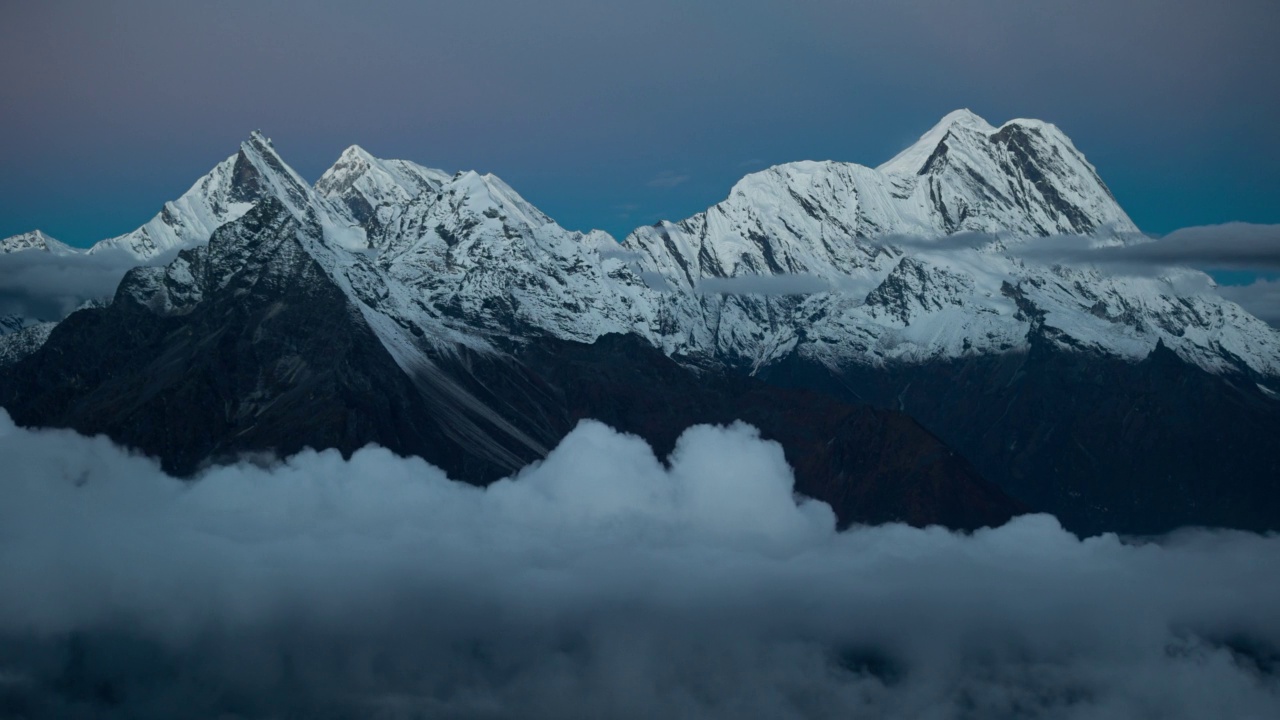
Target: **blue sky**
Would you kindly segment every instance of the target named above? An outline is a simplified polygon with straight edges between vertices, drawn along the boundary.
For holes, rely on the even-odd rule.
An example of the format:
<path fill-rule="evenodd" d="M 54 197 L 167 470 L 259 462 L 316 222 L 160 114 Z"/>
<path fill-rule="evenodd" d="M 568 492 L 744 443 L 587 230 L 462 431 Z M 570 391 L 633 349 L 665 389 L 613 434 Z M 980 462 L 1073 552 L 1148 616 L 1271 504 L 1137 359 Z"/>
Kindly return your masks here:
<path fill-rule="evenodd" d="M 908 144 L 950 110 L 967 106 L 996 124 L 1012 117 L 1037 117 L 1059 124 L 1087 155 L 1141 228 L 1154 233 L 1225 221 L 1280 222 L 1280 96 L 1273 88 L 1280 65 L 1280 5 L 1270 0 L 1073 2 L 903 0 L 899 2 L 731 2 L 409 1 L 180 3 L 140 0 L 122 3 L 76 2 L 7 3 L 0 15 L 0 237 L 37 227 L 80 246 L 139 226 L 260 127 L 295 168 L 314 180 L 348 144 L 442 168 L 494 172 L 568 228 L 600 227 L 620 236 L 639 224 L 688 216 L 723 198 L 737 177 L 770 164 L 802 159 L 834 159 L 876 165 Z"/>

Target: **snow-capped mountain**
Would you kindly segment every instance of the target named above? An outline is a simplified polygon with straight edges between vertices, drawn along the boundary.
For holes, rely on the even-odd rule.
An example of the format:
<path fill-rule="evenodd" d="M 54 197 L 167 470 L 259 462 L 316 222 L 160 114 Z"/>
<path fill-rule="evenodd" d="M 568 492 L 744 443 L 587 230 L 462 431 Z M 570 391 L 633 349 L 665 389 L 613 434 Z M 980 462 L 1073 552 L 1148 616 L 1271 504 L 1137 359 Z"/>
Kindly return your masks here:
<path fill-rule="evenodd" d="M 128 252 L 141 260 L 151 259 L 165 253 L 206 243 L 217 228 L 244 215 L 268 191 L 263 182 L 264 174 L 281 169 L 269 140 L 259 132 L 253 132 L 236 154 L 219 163 L 178 199 L 166 203 L 160 213 L 140 228 L 120 236 L 97 242 L 88 252 L 97 253 L 110 249 Z"/>
<path fill-rule="evenodd" d="M 423 193 L 435 192 L 451 178 L 445 171 L 427 168 L 405 160 L 383 160 L 374 157 L 358 146 L 354 145 L 343 152 L 336 163 L 327 170 L 315 184 L 315 189 L 324 197 L 344 205 L 352 217 L 363 225 L 368 233 L 371 247 L 379 247 L 383 229 L 409 203 Z"/>
<path fill-rule="evenodd" d="M 1077 528 L 1151 532 L 1190 521 L 1267 528 L 1280 495 L 1246 482 L 1252 476 L 1280 477 L 1280 456 L 1268 448 L 1280 425 L 1280 333 L 1216 294 L 1207 275 L 1185 268 L 1142 277 L 1044 259 L 1038 249 L 1069 235 L 1094 246 L 1146 242 L 1087 161 L 1059 129 L 1040 121 L 1015 120 L 998 127 L 960 110 L 880 168 L 835 162 L 794 162 L 745 176 L 722 202 L 688 219 L 637 229 L 620 244 L 606 233 L 567 231 L 493 175 L 436 171 L 407 161 L 380 160 L 353 146 L 312 187 L 258 133 L 152 221 L 133 233 L 101 243 L 149 260 L 173 251 L 168 264 L 131 269 L 110 305 L 74 314 L 50 332 L 28 330 L 12 354 L 0 339 L 0 396 L 24 422 L 68 425 L 152 449 L 185 473 L 226 452 L 311 446 L 351 450 L 369 441 L 432 458 L 452 470 L 492 479 L 543 455 L 578 417 L 602 417 L 661 441 L 670 424 L 752 417 L 822 461 L 806 481 L 861 518 L 844 485 L 850 462 L 868 463 L 832 398 L 909 412 L 1022 502 L 1058 513 Z M 900 461 L 930 444 L 897 420 L 881 418 L 858 425 L 876 454 L 901 431 L 913 437 L 885 477 L 907 477 Z M 917 481 L 948 497 L 991 498 L 973 484 L 957 496 L 934 481 L 963 468 L 936 465 Z M 772 396 L 746 375 L 820 394 Z M 199 405 L 198 421 L 174 410 Z M 1226 473 L 1240 482 L 1209 483 Z M 744 406 L 724 394 L 753 398 Z"/>
<path fill-rule="evenodd" d="M 537 333 L 589 342 L 606 333 L 637 333 L 648 337 L 652 318 L 652 299 L 640 277 L 623 266 L 607 262 L 622 250 L 611 236 L 599 231 L 586 234 L 562 228 L 493 175 L 463 172 L 408 204 L 386 227 L 378 264 L 420 298 L 457 323 L 460 330 L 481 331 L 511 340 Z"/>
<path fill-rule="evenodd" d="M 967 231 L 1038 236 L 1068 234 L 1121 238 L 1137 235 L 1139 231 L 1113 197 L 1093 167 L 1056 126 L 1034 119 L 1014 119 L 996 128 L 966 109 L 951 113 L 913 145 L 876 169 L 889 180 L 892 195 L 904 213 L 924 216 L 934 235 Z"/>
<path fill-rule="evenodd" d="M 0 371 L 0 402 L 19 423 L 64 426 L 104 434 L 158 456 L 170 471 L 185 474 L 246 451 L 296 452 L 304 447 L 336 448 L 348 453 L 372 441 L 399 453 L 421 455 L 458 477 L 480 483 L 500 478 L 542 457 L 583 417 L 606 417 L 613 425 L 669 446 L 687 425 L 747 418 L 801 454 L 798 488 L 834 503 L 843 522 L 896 520 L 973 527 L 1002 522 L 1022 507 L 975 474 L 970 465 L 905 416 L 777 388 L 744 376 L 710 379 L 665 357 L 645 339 L 623 334 L 592 346 L 559 338 L 551 330 L 599 338 L 616 307 L 599 288 L 642 283 L 625 272 L 621 282 L 601 273 L 603 250 L 617 252 L 612 238 L 563 231 L 496 178 L 463 172 L 405 209 L 406 227 L 428 227 L 420 236 L 399 232 L 379 253 L 348 209 L 307 186 L 265 143 L 256 143 L 255 183 L 262 194 L 247 212 L 217 229 L 206 244 L 182 250 L 166 265 L 130 269 L 109 305 L 74 313 L 55 328 L 42 349 Z M 476 297 L 516 296 L 511 312 L 466 318 L 472 308 L 436 303 L 448 284 Z M 545 303 L 583 291 L 577 323 L 558 324 L 575 312 Z M 561 273 L 528 288 L 518 287 L 541 267 Z M 514 342 L 513 328 L 541 330 Z M 855 501 L 866 495 L 882 499 L 873 507 Z M 879 438 L 868 450 L 864 435 Z M 594 315 L 586 304 L 605 305 Z"/>
<path fill-rule="evenodd" d="M 1095 245 L 1145 241 L 1088 162 L 1054 125 L 1017 119 L 997 129 L 966 110 L 951 114 L 909 148 L 878 169 L 836 162 L 800 162 L 777 166 L 742 178 L 726 200 L 684 221 L 639 228 L 623 244 L 639 255 L 636 271 L 660 275 L 674 291 L 658 299 L 666 324 L 659 334 L 668 353 L 707 356 L 758 369 L 794 352 L 834 365 L 851 362 L 876 365 L 1026 350 L 1036 334 L 1049 333 L 1063 346 L 1138 360 L 1162 343 L 1187 360 L 1214 372 L 1244 366 L 1263 375 L 1280 376 L 1280 339 L 1275 330 L 1213 292 L 1210 278 L 1193 270 L 1172 269 L 1160 277 L 1117 276 L 1093 268 L 1037 263 L 1029 257 L 1038 237 L 1085 233 Z M 757 280 L 788 276 L 816 277 L 828 290 L 804 295 L 774 295 Z M 735 280 L 751 292 L 732 295 Z"/>
<path fill-rule="evenodd" d="M 40 251 L 58 255 L 76 254 L 77 250 L 51 237 L 38 229 L 28 232 L 13 236 L 0 240 L 0 254 L 28 251 Z"/>
<path fill-rule="evenodd" d="M 217 228 L 240 217 L 264 197 L 275 197 L 297 216 L 326 229 L 317 253 L 344 252 L 332 259 L 396 327 L 419 326 L 427 336 L 479 347 L 542 335 L 589 342 L 606 333 L 634 333 L 676 357 L 758 370 L 795 352 L 827 364 L 908 362 L 1025 350 L 1038 333 L 1064 346 L 1138 360 L 1162 343 L 1190 362 L 1216 372 L 1243 367 L 1263 375 L 1280 376 L 1280 343 L 1273 329 L 1215 294 L 1210 279 L 1191 270 L 1171 270 L 1159 278 L 1119 276 L 1091 268 L 1037 263 L 1024 252 L 1045 235 L 1084 234 L 1096 244 L 1145 241 L 1093 168 L 1060 129 L 1038 120 L 1012 120 L 997 128 L 965 109 L 950 114 L 903 152 L 877 168 L 838 162 L 795 162 L 744 176 L 724 201 L 686 220 L 639 228 L 620 244 L 605 233 L 566 231 L 495 176 L 466 171 L 452 175 L 403 160 L 382 160 L 353 145 L 311 187 L 276 154 L 269 140 L 258 132 L 145 226 L 89 250 L 123 249 L 141 260 L 204 244 Z M 2 248 L 44 247 L 54 252 L 75 252 L 37 231 L 5 240 Z M 347 258 L 347 250 L 374 251 Z"/>

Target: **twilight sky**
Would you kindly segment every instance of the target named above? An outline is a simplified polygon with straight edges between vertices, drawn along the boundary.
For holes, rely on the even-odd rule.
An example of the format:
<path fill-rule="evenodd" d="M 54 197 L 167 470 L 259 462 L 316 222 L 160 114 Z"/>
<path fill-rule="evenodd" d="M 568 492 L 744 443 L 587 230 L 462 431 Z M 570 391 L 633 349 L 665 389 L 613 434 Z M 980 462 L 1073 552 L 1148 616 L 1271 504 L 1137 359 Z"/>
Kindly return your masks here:
<path fill-rule="evenodd" d="M 1153 233 L 1225 221 L 1280 222 L 1280 98 L 1273 79 L 1280 68 L 1280 5 L 1272 0 L 1077 0 L 1066 2 L 899 0 L 892 2 L 718 0 L 625 2 L 477 0 L 463 2 L 236 0 L 207 3 L 50 1 L 4 3 L 0 15 L 0 238 L 37 227 L 71 244 L 83 245 L 139 226 L 260 127 L 301 174 L 314 180 L 348 144 L 450 170 L 473 169 L 495 173 L 568 228 L 602 227 L 620 237 L 637 224 L 688 216 L 723 198 L 737 177 L 770 164 L 803 159 L 837 159 L 875 166 L 903 148 L 950 110 L 967 106 L 996 125 L 1012 117 L 1037 117 L 1059 124 L 1093 163 L 1140 227 Z"/>

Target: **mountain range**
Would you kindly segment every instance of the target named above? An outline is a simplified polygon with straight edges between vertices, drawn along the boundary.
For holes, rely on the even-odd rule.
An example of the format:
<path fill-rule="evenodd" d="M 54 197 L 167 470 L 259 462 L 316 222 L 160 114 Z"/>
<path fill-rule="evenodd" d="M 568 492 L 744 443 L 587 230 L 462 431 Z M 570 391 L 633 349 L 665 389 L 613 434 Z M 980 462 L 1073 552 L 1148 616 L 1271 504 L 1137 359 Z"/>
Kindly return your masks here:
<path fill-rule="evenodd" d="M 258 132 L 144 226 L 85 251 L 123 253 L 137 260 L 109 301 L 80 309 L 56 324 L 9 318 L 0 339 L 0 403 L 19 423 L 100 433 L 159 458 L 168 471 L 184 475 L 250 454 L 332 446 L 348 453 L 369 442 L 427 458 L 463 480 L 488 483 L 540 458 L 581 418 L 594 417 L 644 437 L 663 453 L 689 423 L 746 420 L 783 445 L 801 492 L 831 503 L 843 523 L 902 521 L 968 528 L 994 524 L 1026 510 L 1050 511 L 1076 532 L 1154 533 L 1193 523 L 1266 530 L 1280 527 L 1280 332 L 1216 294 L 1204 273 L 1182 267 L 1135 274 L 1057 258 L 1056 247 L 1105 248 L 1151 242 L 1130 220 L 1093 167 L 1057 127 L 1038 120 L 1011 120 L 998 127 L 958 110 L 879 168 L 836 162 L 795 162 L 745 176 L 720 203 L 688 219 L 638 228 L 620 242 L 605 233 L 567 231 L 491 174 L 445 172 L 348 148 L 314 185 L 303 180 Z M 80 253 L 37 231 L 0 241 L 0 252 Z"/>

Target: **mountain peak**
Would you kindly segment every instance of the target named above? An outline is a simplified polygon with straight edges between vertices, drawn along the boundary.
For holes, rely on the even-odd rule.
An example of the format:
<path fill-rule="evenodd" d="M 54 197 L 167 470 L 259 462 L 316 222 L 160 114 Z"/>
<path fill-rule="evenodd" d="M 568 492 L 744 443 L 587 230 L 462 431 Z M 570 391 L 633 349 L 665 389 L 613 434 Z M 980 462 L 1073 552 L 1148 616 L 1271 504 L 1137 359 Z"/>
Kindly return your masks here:
<path fill-rule="evenodd" d="M 261 130 L 253 130 L 250 134 L 249 139 L 244 142 L 256 145 L 271 148 L 273 147 L 272 142 Z"/>
<path fill-rule="evenodd" d="M 997 129 L 980 116 L 967 109 L 959 109 L 947 114 L 913 144 L 890 160 L 876 168 L 881 172 L 894 175 L 915 175 L 923 168 L 940 144 L 958 131 L 968 131 L 986 136 L 996 133 Z"/>
<path fill-rule="evenodd" d="M 967 108 L 962 108 L 946 114 L 935 126 L 931 132 L 941 129 L 949 129 L 956 126 L 969 127 L 987 133 L 994 132 L 995 128 L 983 118 Z"/>
<path fill-rule="evenodd" d="M 264 160 L 276 169 L 285 167 L 270 138 L 266 137 L 260 130 L 251 131 L 249 138 L 240 144 L 240 153 L 251 160 L 259 159 L 254 165 L 260 165 Z"/>
<path fill-rule="evenodd" d="M 357 144 L 352 144 L 343 151 L 339 157 L 339 161 L 358 161 L 371 162 L 377 160 L 374 156 Z"/>
<path fill-rule="evenodd" d="M 335 163 L 316 181 L 314 189 L 322 197 L 343 207 L 368 232 L 370 241 L 375 244 L 392 217 L 416 198 L 427 192 L 434 193 L 451 178 L 447 173 L 403 160 L 386 160 L 375 157 L 358 145 L 351 145 L 343 151 Z"/>
<path fill-rule="evenodd" d="M 146 224 L 127 234 L 101 241 L 88 250 L 91 254 L 111 250 L 121 250 L 141 259 L 153 258 L 165 253 L 206 243 L 217 228 L 242 216 L 256 203 L 268 196 L 276 197 L 297 217 L 308 217 L 314 206 L 310 185 L 300 178 L 280 157 L 269 138 L 255 129 L 240 145 L 238 152 L 219 163 L 178 198 L 165 204 L 159 213 Z"/>
<path fill-rule="evenodd" d="M 79 252 L 73 248 L 51 237 L 39 229 L 31 231 L 0 240 L 0 254 L 5 254 L 29 250 L 42 251 L 60 255 Z"/>

